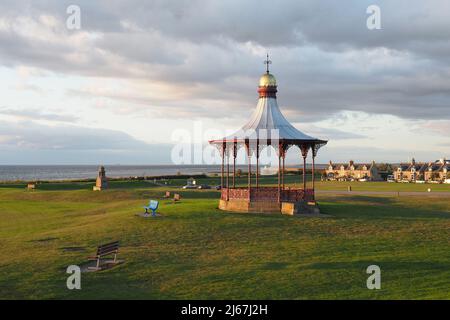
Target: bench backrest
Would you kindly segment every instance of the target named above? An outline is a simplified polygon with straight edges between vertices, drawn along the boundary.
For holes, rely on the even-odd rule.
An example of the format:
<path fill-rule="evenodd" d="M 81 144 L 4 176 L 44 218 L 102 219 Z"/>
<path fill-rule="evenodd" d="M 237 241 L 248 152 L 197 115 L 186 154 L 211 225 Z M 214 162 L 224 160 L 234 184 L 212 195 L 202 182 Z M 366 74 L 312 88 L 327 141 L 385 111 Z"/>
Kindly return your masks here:
<path fill-rule="evenodd" d="M 159 202 L 156 200 L 150 200 L 149 204 L 149 208 L 155 210 L 158 208 Z"/>
<path fill-rule="evenodd" d="M 98 246 L 97 251 L 97 256 L 100 256 L 109 254 L 113 253 L 117 253 L 117 252 L 119 248 L 119 241 L 114 241 L 116 242 L 113 242 L 105 244 Z"/>

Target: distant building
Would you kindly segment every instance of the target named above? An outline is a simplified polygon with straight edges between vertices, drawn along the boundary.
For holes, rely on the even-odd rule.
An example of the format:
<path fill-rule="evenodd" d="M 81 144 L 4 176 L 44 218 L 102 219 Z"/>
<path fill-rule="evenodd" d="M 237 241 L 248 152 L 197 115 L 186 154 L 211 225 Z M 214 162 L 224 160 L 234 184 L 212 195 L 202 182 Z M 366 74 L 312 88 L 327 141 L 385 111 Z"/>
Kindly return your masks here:
<path fill-rule="evenodd" d="M 398 166 L 394 171 L 394 176 L 395 180 L 399 182 L 403 181 L 414 182 L 418 181 L 422 181 L 431 182 L 429 181 L 443 182 L 449 178 L 450 166 L 450 160 L 446 160 L 445 158 L 438 160 L 434 162 L 427 163 L 423 162 L 418 164 L 413 157 L 410 163 L 403 163 Z"/>
<path fill-rule="evenodd" d="M 427 163 L 420 163 L 416 162 L 414 158 L 413 158 L 410 163 L 401 163 L 394 171 L 394 179 L 397 181 L 404 181 L 413 182 L 417 181 L 424 180 L 424 173 L 427 167 Z"/>
<path fill-rule="evenodd" d="M 102 165 L 99 169 L 98 176 L 96 180 L 96 184 L 93 188 L 94 191 L 100 191 L 105 189 L 108 188 L 108 181 L 106 176 L 105 169 Z"/>
<path fill-rule="evenodd" d="M 358 164 L 351 160 L 347 164 L 339 163 L 333 163 L 330 161 L 328 166 L 325 171 L 327 180 L 356 180 L 365 179 L 371 181 L 381 181 L 382 179 L 379 173 L 379 171 L 374 161 L 370 163 L 360 163 Z"/>

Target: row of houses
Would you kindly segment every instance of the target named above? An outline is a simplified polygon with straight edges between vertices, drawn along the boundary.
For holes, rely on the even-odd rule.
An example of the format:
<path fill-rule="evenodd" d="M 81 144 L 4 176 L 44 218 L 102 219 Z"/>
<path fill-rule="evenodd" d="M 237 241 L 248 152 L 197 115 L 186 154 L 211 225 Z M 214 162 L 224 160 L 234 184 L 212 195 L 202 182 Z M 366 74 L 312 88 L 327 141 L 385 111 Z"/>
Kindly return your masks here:
<path fill-rule="evenodd" d="M 342 180 L 347 181 L 351 180 L 370 181 L 381 181 L 387 176 L 389 180 L 400 182 L 412 182 L 423 181 L 428 182 L 432 181 L 437 182 L 444 182 L 450 178 L 450 161 L 444 158 L 434 162 L 424 163 L 425 162 L 419 163 L 413 159 L 408 163 L 402 163 L 397 166 L 392 166 L 392 172 L 381 172 L 380 167 L 373 161 L 370 163 L 355 163 L 354 161 L 350 161 L 347 163 L 333 163 L 331 160 L 325 170 L 323 178 L 327 180 Z"/>
<path fill-rule="evenodd" d="M 330 161 L 328 166 L 325 171 L 327 181 L 328 180 L 341 180 L 339 181 L 356 180 L 379 181 L 383 180 L 379 174 L 379 170 L 374 161 L 370 163 L 362 163 L 356 164 L 352 159 L 347 163 L 334 163 Z"/>
<path fill-rule="evenodd" d="M 396 167 L 393 174 L 395 181 L 406 181 L 410 182 L 423 181 L 428 182 L 430 181 L 443 182 L 448 179 L 450 179 L 450 160 L 442 159 L 438 160 L 434 162 L 427 163 L 415 162 L 414 157 L 410 163 L 403 163 Z"/>

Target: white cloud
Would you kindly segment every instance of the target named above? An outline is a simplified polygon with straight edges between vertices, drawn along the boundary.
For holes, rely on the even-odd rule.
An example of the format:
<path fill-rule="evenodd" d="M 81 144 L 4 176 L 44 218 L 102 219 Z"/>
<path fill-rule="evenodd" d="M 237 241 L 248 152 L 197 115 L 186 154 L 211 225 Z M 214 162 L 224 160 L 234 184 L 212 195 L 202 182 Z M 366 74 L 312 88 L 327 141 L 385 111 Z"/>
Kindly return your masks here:
<path fill-rule="evenodd" d="M 13 90 L 0 88 L 4 108 L 3 116 L 19 121 L 30 120 L 52 126 L 52 122 L 71 122 L 83 127 L 91 127 L 95 123 L 104 129 L 132 133 L 134 137 L 145 137 L 145 121 L 157 121 L 156 126 L 168 132 L 173 121 L 203 119 L 218 127 L 243 124 L 255 105 L 257 80 L 263 69 L 262 61 L 267 50 L 271 52 L 273 62 L 272 69 L 279 81 L 279 103 L 288 118 L 315 134 L 337 139 L 341 146 L 352 145 L 362 147 L 372 138 L 395 136 L 400 130 L 404 139 L 410 122 L 425 121 L 423 127 L 427 132 L 420 141 L 445 133 L 446 121 L 450 119 L 449 104 L 450 21 L 447 16 L 450 5 L 444 0 L 398 2 L 378 1 L 382 11 L 382 31 L 369 31 L 365 26 L 365 9 L 371 1 L 352 0 L 345 4 L 336 1 L 288 0 L 276 4 L 272 1 L 147 1 L 79 1 L 83 28 L 77 32 L 65 28 L 66 8 L 72 2 L 53 0 L 42 2 L 4 0 L 0 5 L 0 65 L 15 72 L 15 77 L 2 76 Z M 347 111 L 368 115 L 363 120 L 365 129 L 351 123 L 362 119 L 346 119 L 342 127 L 330 120 L 325 128 L 321 122 L 331 119 L 336 120 Z M 80 132 L 53 141 L 55 146 L 65 145 L 77 149 L 75 139 L 86 139 Z M 390 115 L 398 119 L 384 126 L 385 134 L 377 129 L 380 116 Z M 17 141 L 9 135 L 0 140 L 1 144 Z M 23 146 L 40 145 L 30 137 Z M 421 150 L 419 143 L 407 145 L 414 150 Z M 390 149 L 391 142 L 387 140 L 379 144 Z M 156 137 L 169 136 L 166 132 Z M 50 133 L 52 129 L 41 127 Z"/>

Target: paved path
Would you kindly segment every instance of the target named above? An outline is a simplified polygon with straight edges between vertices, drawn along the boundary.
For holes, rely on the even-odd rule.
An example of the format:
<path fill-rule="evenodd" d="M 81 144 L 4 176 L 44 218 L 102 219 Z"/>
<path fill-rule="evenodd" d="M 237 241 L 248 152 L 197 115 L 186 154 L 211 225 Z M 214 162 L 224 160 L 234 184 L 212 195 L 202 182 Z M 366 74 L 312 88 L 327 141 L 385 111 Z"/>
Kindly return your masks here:
<path fill-rule="evenodd" d="M 450 192 L 444 192 L 446 191 L 441 192 L 437 191 L 426 192 L 420 191 L 398 191 L 400 192 L 394 191 L 356 191 L 334 190 L 316 190 L 315 192 L 318 194 L 327 194 L 350 195 L 377 195 L 400 196 L 429 196 L 450 197 Z"/>

